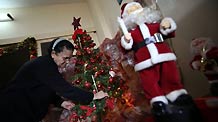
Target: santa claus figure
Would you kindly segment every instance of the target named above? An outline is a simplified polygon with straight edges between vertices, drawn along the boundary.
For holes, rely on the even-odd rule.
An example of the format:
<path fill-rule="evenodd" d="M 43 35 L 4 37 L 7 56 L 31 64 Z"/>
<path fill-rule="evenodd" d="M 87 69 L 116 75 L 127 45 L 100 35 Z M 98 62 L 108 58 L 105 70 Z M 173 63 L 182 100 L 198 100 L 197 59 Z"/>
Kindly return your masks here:
<path fill-rule="evenodd" d="M 118 19 L 119 23 L 124 35 L 121 39 L 121 43 L 122 47 L 126 50 L 134 50 L 135 69 L 139 74 L 145 94 L 145 96 L 150 102 L 152 109 L 152 113 L 155 115 L 156 119 L 163 122 L 163 120 L 157 118 L 165 117 L 173 112 L 175 110 L 169 110 L 169 103 L 179 106 L 184 106 L 190 104 L 194 104 L 191 97 L 183 87 L 180 81 L 179 73 L 177 69 L 176 62 L 176 57 L 174 53 L 170 49 L 164 40 L 175 36 L 175 31 L 177 27 L 175 21 L 171 18 L 168 17 L 164 18 L 161 15 L 160 11 L 156 10 L 151 7 L 143 7 L 137 2 L 131 2 L 122 5 L 121 10 L 121 18 L 123 19 Z"/>
<path fill-rule="evenodd" d="M 194 39 L 193 39 L 191 43 L 191 51 L 194 56 L 190 63 L 191 68 L 195 70 L 198 70 L 204 73 L 204 74 L 207 78 L 209 83 L 210 83 L 210 91 L 213 96 L 218 96 L 218 46 L 212 39 L 203 37 L 198 38 Z"/>

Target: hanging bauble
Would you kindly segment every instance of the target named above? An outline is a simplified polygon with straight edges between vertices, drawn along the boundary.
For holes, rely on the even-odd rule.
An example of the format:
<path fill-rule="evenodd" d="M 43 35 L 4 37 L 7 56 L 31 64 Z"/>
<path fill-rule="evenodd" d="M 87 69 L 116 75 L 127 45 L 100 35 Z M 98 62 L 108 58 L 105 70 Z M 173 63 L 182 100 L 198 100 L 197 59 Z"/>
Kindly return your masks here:
<path fill-rule="evenodd" d="M 92 43 L 88 46 L 91 48 L 97 45 L 94 43 Z"/>
<path fill-rule="evenodd" d="M 82 60 L 78 62 L 78 64 L 83 65 L 85 64 L 85 61 Z"/>
<path fill-rule="evenodd" d="M 95 59 L 91 58 L 90 57 L 90 62 L 93 63 L 95 62 Z"/>
<path fill-rule="evenodd" d="M 87 81 L 85 81 L 84 85 L 86 89 L 90 89 L 91 87 L 91 83 Z"/>
<path fill-rule="evenodd" d="M 95 71 L 97 71 L 98 68 L 96 66 L 92 69 Z"/>
<path fill-rule="evenodd" d="M 92 66 L 89 64 L 86 66 L 87 71 L 88 70 L 90 70 Z"/>
<path fill-rule="evenodd" d="M 90 40 L 92 39 L 91 36 L 86 36 L 88 37 L 85 39 Z"/>
<path fill-rule="evenodd" d="M 102 87 L 103 87 L 101 83 L 98 83 L 97 86 L 98 89 L 102 89 Z"/>
<path fill-rule="evenodd" d="M 99 56 L 103 56 L 103 52 L 102 54 L 100 51 Z"/>
<path fill-rule="evenodd" d="M 109 64 L 109 61 L 108 63 L 107 63 L 102 60 L 100 63 L 103 65 Z M 107 65 L 109 66 L 111 65 Z"/>
<path fill-rule="evenodd" d="M 111 90 L 111 86 L 108 86 L 107 89 L 109 92 Z"/>
<path fill-rule="evenodd" d="M 82 83 L 81 82 L 81 81 L 82 80 L 78 79 L 73 83 L 78 84 Z"/>
<path fill-rule="evenodd" d="M 76 50 L 79 49 L 78 45 L 75 45 L 74 47 Z"/>
<path fill-rule="evenodd" d="M 78 50 L 76 53 L 76 55 L 80 56 L 81 55 L 81 51 Z"/>
<path fill-rule="evenodd" d="M 98 71 L 97 73 L 96 71 L 94 76 L 95 78 L 98 77 L 99 73 L 98 75 Z"/>
<path fill-rule="evenodd" d="M 100 70 L 101 74 L 104 73 L 104 70 L 102 69 Z"/>
<path fill-rule="evenodd" d="M 84 117 L 86 116 L 82 115 L 78 117 L 81 119 L 79 120 L 84 120 L 86 118 Z"/>
<path fill-rule="evenodd" d="M 112 84 L 113 84 L 113 77 L 110 77 L 109 79 L 109 83 Z"/>
<path fill-rule="evenodd" d="M 97 93 L 96 89 L 93 89 L 93 92 L 94 94 Z"/>
<path fill-rule="evenodd" d="M 86 49 L 86 52 L 89 54 L 91 54 L 91 50 L 88 46 Z"/>

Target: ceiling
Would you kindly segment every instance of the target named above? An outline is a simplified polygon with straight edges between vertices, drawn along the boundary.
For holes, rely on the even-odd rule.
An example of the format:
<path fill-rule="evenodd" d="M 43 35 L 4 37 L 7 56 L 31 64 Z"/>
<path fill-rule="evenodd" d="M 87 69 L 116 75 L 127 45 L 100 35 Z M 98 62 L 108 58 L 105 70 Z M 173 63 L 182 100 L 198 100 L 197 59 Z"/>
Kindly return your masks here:
<path fill-rule="evenodd" d="M 67 3 L 80 2 L 85 0 L 0 0 L 0 9 L 9 8 L 14 8 L 27 7 L 36 6 L 45 5 L 60 4 L 65 4 Z"/>

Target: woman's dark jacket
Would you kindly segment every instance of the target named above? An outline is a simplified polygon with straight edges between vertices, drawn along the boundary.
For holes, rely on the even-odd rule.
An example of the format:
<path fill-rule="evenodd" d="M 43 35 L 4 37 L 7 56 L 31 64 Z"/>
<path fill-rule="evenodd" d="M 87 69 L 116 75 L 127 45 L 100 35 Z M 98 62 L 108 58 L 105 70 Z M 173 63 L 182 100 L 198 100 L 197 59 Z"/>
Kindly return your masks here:
<path fill-rule="evenodd" d="M 19 70 L 13 79 L 9 87 L 0 92 L 0 118 L 2 122 L 37 122 L 41 120 L 46 114 L 48 110 L 49 104 L 60 104 L 64 101 L 60 98 L 63 97 L 78 103 L 84 104 L 88 104 L 92 101 L 94 96 L 93 93 L 88 92 L 73 86 L 69 83 L 65 81 L 61 74 L 59 73 L 57 65 L 51 57 L 52 56 L 48 56 L 43 56 L 25 63 Z"/>

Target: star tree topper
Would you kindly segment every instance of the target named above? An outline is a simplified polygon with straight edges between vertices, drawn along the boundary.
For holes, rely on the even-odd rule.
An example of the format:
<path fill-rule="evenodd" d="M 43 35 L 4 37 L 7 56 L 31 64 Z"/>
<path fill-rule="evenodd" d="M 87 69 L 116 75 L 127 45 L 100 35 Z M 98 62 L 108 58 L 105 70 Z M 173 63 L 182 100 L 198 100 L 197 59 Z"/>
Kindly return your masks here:
<path fill-rule="evenodd" d="M 80 16 L 77 20 L 74 16 L 72 25 L 74 26 L 74 30 L 79 29 L 79 26 L 82 26 L 80 25 L 80 21 L 81 17 Z"/>

